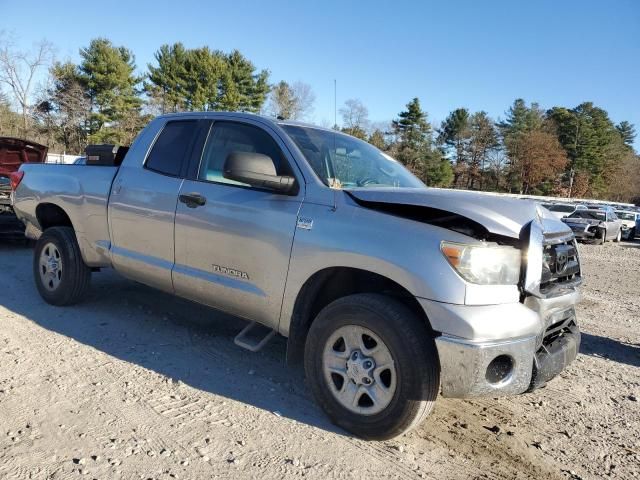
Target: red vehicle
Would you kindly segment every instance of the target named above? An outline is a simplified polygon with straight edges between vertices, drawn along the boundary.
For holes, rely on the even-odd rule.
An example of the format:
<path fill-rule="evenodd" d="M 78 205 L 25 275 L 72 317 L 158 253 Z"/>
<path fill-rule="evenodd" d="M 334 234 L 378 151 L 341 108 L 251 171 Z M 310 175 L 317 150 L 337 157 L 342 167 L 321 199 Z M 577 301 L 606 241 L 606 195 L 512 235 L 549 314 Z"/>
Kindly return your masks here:
<path fill-rule="evenodd" d="M 10 197 L 11 189 L 11 174 L 17 172 L 20 167 L 23 163 L 44 163 L 47 155 L 48 147 L 26 140 L 8 137 L 0 137 L 0 237 L 5 238 L 24 238 L 24 226 L 17 219 L 13 213 Z"/>

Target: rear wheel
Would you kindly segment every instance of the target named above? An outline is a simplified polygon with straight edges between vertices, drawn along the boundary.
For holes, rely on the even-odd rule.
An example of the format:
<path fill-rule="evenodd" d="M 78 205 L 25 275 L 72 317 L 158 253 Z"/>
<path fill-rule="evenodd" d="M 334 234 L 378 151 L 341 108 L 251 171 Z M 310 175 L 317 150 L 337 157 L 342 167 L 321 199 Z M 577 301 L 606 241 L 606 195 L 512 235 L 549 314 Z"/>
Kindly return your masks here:
<path fill-rule="evenodd" d="M 439 365 L 434 341 L 424 321 L 402 304 L 391 298 L 374 294 L 356 294 L 336 300 L 322 310 L 312 325 L 307 338 L 305 350 L 305 372 L 315 398 L 334 423 L 363 438 L 380 440 L 395 437 L 413 428 L 425 419 L 433 408 L 439 389 Z"/>
<path fill-rule="evenodd" d="M 43 299 L 48 303 L 59 306 L 75 304 L 83 298 L 89 286 L 91 271 L 83 261 L 74 231 L 71 227 L 53 227 L 46 230 L 37 242 L 34 249 L 33 266 L 34 279 L 38 290 Z"/>

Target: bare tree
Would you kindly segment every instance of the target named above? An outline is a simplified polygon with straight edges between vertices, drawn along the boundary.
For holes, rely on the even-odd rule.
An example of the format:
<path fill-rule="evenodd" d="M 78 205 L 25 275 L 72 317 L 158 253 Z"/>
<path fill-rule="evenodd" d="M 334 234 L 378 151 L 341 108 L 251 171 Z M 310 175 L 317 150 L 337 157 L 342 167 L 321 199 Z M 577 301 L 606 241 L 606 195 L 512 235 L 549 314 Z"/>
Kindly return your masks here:
<path fill-rule="evenodd" d="M 304 120 L 309 119 L 313 112 L 316 97 L 309 84 L 299 81 L 292 83 L 291 87 L 293 91 L 294 97 L 296 100 L 295 116 L 294 118 L 298 120 Z"/>
<path fill-rule="evenodd" d="M 302 82 L 295 82 L 291 85 L 284 81 L 282 81 L 273 86 L 269 98 L 269 103 L 268 110 L 270 114 L 276 117 L 284 119 L 303 120 L 308 118 L 313 111 L 313 105 L 315 101 L 315 95 L 309 85 Z"/>
<path fill-rule="evenodd" d="M 48 42 L 43 40 L 37 44 L 32 52 L 26 52 L 18 50 L 10 39 L 0 37 L 0 83 L 7 84 L 14 97 L 16 103 L 20 108 L 22 116 L 22 136 L 26 138 L 28 127 L 28 121 L 30 109 L 30 104 L 34 83 L 38 70 L 49 65 L 53 58 L 53 46 Z"/>
<path fill-rule="evenodd" d="M 368 110 L 361 100 L 357 99 L 349 99 L 345 101 L 344 105 L 340 110 L 343 120 L 343 128 L 351 130 L 360 129 L 365 132 L 369 126 Z"/>

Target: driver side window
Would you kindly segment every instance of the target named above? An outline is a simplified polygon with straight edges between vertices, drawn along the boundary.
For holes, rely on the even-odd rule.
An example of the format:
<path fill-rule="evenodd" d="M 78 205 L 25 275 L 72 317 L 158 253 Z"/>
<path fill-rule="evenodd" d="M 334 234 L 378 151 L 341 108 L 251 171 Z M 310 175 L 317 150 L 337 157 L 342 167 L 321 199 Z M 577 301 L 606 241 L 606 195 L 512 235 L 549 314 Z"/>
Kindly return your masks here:
<path fill-rule="evenodd" d="M 276 143 L 267 132 L 259 128 L 246 124 L 231 122 L 215 122 L 211 127 L 202 155 L 198 176 L 199 180 L 243 186 L 250 186 L 246 184 L 225 178 L 223 174 L 225 161 L 230 154 L 235 152 L 258 153 L 269 156 L 273 160 L 278 175 L 291 175 L 291 170 L 284 156 Z"/>

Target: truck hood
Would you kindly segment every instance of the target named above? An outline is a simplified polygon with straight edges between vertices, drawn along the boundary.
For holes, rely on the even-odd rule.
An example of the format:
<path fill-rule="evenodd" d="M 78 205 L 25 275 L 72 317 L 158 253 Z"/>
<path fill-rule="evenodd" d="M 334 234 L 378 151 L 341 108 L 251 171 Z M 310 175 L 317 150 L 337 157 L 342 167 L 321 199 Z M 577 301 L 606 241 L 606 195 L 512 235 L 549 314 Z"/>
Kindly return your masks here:
<path fill-rule="evenodd" d="M 12 173 L 18 171 L 19 167 L 24 163 L 45 163 L 48 147 L 30 141 L 8 137 L 0 137 L 0 176 L 7 177 Z"/>
<path fill-rule="evenodd" d="M 492 234 L 519 239 L 523 229 L 533 220 L 537 218 L 541 221 L 544 234 L 550 236 L 571 234 L 571 229 L 543 208 L 538 206 L 535 202 L 502 196 L 471 192 L 432 188 L 401 189 L 391 188 L 372 188 L 370 189 L 347 189 L 347 193 L 357 202 L 365 207 L 389 210 L 389 206 L 416 208 L 437 212 L 454 214 L 467 220 L 472 224 L 480 226 Z M 396 208 L 391 212 L 402 215 L 402 208 Z"/>

